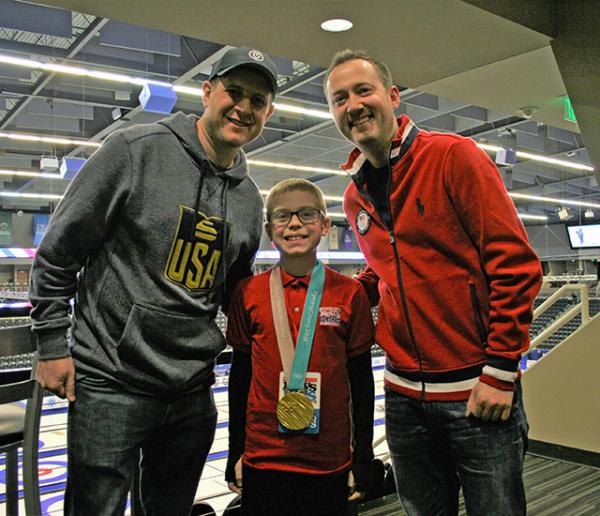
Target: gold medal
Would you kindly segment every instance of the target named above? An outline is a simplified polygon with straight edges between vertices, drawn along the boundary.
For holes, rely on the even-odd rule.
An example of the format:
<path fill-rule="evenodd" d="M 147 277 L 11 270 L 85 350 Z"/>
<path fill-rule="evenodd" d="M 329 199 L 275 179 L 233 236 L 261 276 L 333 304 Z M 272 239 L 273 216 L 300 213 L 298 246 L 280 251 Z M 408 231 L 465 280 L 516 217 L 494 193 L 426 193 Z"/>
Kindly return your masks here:
<path fill-rule="evenodd" d="M 307 428 L 313 420 L 314 410 L 313 403 L 310 398 L 300 391 L 293 391 L 286 394 L 278 403 L 276 412 L 278 420 L 283 427 L 289 430 L 303 430 Z"/>

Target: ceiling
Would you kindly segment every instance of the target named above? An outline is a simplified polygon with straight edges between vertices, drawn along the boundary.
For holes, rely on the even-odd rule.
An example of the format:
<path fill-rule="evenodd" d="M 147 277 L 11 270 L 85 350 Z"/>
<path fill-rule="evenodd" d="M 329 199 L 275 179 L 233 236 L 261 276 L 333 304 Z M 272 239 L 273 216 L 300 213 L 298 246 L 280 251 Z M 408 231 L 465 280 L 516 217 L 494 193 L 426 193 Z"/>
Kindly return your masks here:
<path fill-rule="evenodd" d="M 340 1 L 298 0 L 172 0 L 163 2 L 142 0 L 46 0 L 36 2 L 74 10 L 69 12 L 14 0 L 0 0 L 0 55 L 106 71 L 197 88 L 228 44 L 260 47 L 275 57 L 280 73 L 279 104 L 292 104 L 324 113 L 328 110 L 322 91 L 323 73 L 336 49 L 361 47 L 387 63 L 403 93 L 399 113 L 407 113 L 422 129 L 459 132 L 477 141 L 582 164 L 597 170 L 579 170 L 522 158 L 515 165 L 498 166 L 520 214 L 548 216 L 547 223 L 558 222 L 557 203 L 515 197 L 517 193 L 600 205 L 600 101 L 595 93 L 600 83 L 600 45 L 591 37 L 600 5 L 583 0 L 564 22 L 560 16 L 567 13 L 567 2 L 538 0 L 517 1 L 401 0 Z M 95 148 L 75 144 L 62 145 L 7 139 L 2 133 L 22 133 L 57 136 L 98 142 L 115 129 L 162 118 L 141 108 L 138 98 L 142 86 L 0 63 L 0 169 L 39 172 L 41 156 L 88 156 Z M 276 110 L 262 137 L 246 149 L 253 162 L 250 173 L 263 190 L 290 174 L 311 178 L 330 196 L 329 209 L 341 213 L 340 198 L 349 180 L 335 173 L 352 146 L 340 137 L 331 119 Z M 56 200 L 7 197 L 7 192 L 62 194 L 68 183 L 65 179 L 0 175 L 2 209 L 51 211 Z M 329 17 L 346 17 L 355 23 L 347 33 L 325 33 L 318 25 Z M 201 113 L 199 97 L 180 93 L 174 110 Z M 277 167 L 260 165 L 257 160 L 323 169 L 291 172 Z M 578 122 L 566 121 L 563 115 L 563 97 L 569 94 Z M 584 209 L 572 209 L 573 219 L 582 218 Z M 527 224 L 544 224 L 539 221 L 523 220 Z"/>

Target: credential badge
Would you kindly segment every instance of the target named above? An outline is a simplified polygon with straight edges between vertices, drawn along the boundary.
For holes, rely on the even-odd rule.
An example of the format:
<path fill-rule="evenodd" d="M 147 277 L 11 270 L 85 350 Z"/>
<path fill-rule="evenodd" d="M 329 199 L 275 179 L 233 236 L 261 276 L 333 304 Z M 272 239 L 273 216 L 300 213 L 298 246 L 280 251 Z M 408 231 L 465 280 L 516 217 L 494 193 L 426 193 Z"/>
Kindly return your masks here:
<path fill-rule="evenodd" d="M 255 61 L 259 61 L 260 62 L 264 60 L 264 56 L 262 52 L 258 50 L 254 49 L 250 50 L 249 54 L 248 54 L 251 59 Z"/>
<path fill-rule="evenodd" d="M 356 228 L 360 235 L 364 235 L 369 230 L 371 222 L 371 218 L 367 211 L 361 209 L 356 216 Z"/>

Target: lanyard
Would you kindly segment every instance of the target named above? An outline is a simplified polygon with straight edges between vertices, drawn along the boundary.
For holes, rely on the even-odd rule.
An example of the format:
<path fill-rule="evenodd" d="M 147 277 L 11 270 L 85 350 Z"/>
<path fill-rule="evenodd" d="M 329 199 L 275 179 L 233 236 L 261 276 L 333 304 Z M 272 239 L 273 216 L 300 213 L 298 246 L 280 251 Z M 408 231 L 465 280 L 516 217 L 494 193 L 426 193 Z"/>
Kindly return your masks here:
<path fill-rule="evenodd" d="M 324 268 L 320 261 L 316 261 L 312 271 L 305 302 L 295 352 L 294 350 L 287 316 L 286 305 L 281 278 L 281 274 L 279 264 L 272 270 L 270 276 L 270 287 L 272 311 L 276 336 L 285 376 L 288 381 L 288 391 L 304 390 L 304 382 L 313 342 L 324 282 Z"/>

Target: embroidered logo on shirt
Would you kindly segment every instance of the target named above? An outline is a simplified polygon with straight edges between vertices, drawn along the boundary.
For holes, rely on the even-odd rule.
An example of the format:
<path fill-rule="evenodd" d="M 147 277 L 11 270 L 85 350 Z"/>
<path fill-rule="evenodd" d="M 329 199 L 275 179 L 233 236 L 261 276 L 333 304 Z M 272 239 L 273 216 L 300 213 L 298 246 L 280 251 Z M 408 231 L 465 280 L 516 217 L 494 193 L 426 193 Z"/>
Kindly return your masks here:
<path fill-rule="evenodd" d="M 194 209 L 179 205 L 180 216 L 179 222 L 165 269 L 165 275 L 171 281 L 182 286 L 186 289 L 193 292 L 211 289 L 214 286 L 221 263 L 224 246 L 225 221 L 218 217 L 209 217 L 200 211 L 194 218 Z"/>
<path fill-rule="evenodd" d="M 356 217 L 356 228 L 360 235 L 366 234 L 369 229 L 371 222 L 371 218 L 366 210 L 360 210 Z"/>
<path fill-rule="evenodd" d="M 417 197 L 416 200 L 416 204 L 419 216 L 424 216 L 425 210 L 425 208 L 421 201 L 419 197 Z"/>
<path fill-rule="evenodd" d="M 339 307 L 319 307 L 320 319 L 320 326 L 340 326 L 342 317 L 342 309 Z"/>

